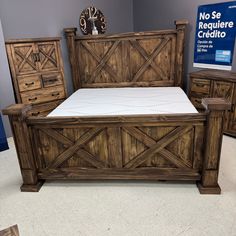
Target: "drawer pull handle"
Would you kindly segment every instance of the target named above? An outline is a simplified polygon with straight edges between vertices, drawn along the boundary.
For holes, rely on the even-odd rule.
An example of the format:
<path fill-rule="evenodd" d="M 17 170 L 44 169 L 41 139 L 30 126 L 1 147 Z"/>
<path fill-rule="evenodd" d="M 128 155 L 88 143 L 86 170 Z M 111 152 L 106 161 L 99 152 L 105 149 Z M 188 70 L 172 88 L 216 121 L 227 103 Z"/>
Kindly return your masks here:
<path fill-rule="evenodd" d="M 34 85 L 34 82 L 30 82 L 32 83 L 25 83 L 26 86 L 29 86 Z"/>
<path fill-rule="evenodd" d="M 36 101 L 37 99 L 37 97 L 33 97 L 35 98 L 30 98 L 27 100 L 32 101 Z"/>
<path fill-rule="evenodd" d="M 41 113 L 39 112 L 34 112 L 33 111 L 32 116 L 37 116 Z"/>
<path fill-rule="evenodd" d="M 55 82 L 59 80 L 56 78 L 51 78 L 46 80 L 45 79 L 44 83 L 49 83 L 47 82 L 51 83 L 49 82 Z"/>
<path fill-rule="evenodd" d="M 236 105 L 234 104 L 232 104 L 232 109 L 231 109 L 233 113 L 235 111 L 235 107 Z"/>
<path fill-rule="evenodd" d="M 61 94 L 58 92 L 54 93 L 52 93 L 52 96 L 57 96 Z"/>
<path fill-rule="evenodd" d="M 201 101 L 197 100 L 195 100 L 196 103 L 201 104 Z"/>
<path fill-rule="evenodd" d="M 204 87 L 206 85 L 204 84 L 196 84 L 196 86 L 200 87 Z"/>

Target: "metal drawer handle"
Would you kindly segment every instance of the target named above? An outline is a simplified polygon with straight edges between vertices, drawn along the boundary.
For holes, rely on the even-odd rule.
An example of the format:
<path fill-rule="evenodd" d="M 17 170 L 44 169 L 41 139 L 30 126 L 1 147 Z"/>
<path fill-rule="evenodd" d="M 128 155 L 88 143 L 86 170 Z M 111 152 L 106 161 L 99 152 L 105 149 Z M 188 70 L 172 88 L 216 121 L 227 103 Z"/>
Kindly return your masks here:
<path fill-rule="evenodd" d="M 194 101 L 197 102 L 199 104 L 201 104 L 201 101 L 197 100 Z"/>
<path fill-rule="evenodd" d="M 61 94 L 58 92 L 56 93 L 52 93 L 52 96 L 57 96 Z"/>
<path fill-rule="evenodd" d="M 32 83 L 25 83 L 26 86 L 29 86 L 34 85 L 34 82 L 30 82 Z"/>
<path fill-rule="evenodd" d="M 52 77 L 52 78 L 45 80 L 44 83 L 53 82 L 59 81 L 58 80 L 58 78 Z"/>
<path fill-rule="evenodd" d="M 204 84 L 196 84 L 196 86 L 201 87 L 207 86 Z"/>
<path fill-rule="evenodd" d="M 41 113 L 39 112 L 32 112 L 32 114 L 31 112 L 32 116 L 37 116 Z"/>
<path fill-rule="evenodd" d="M 32 101 L 36 101 L 37 99 L 37 97 L 33 97 L 35 98 L 30 98 L 27 100 Z"/>

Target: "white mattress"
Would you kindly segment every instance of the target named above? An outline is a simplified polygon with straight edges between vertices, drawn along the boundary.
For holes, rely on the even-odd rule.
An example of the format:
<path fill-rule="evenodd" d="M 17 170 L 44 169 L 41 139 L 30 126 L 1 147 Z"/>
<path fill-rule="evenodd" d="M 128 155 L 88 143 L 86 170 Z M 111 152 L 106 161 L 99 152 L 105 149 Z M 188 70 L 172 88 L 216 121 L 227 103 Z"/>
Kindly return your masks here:
<path fill-rule="evenodd" d="M 153 114 L 169 114 L 192 113 L 197 113 L 197 111 L 191 103 L 182 89 L 178 87 L 159 87 L 157 88 L 108 88 L 86 89 L 79 89 L 48 115 L 49 117 L 58 116 L 103 116 L 130 115 Z"/>

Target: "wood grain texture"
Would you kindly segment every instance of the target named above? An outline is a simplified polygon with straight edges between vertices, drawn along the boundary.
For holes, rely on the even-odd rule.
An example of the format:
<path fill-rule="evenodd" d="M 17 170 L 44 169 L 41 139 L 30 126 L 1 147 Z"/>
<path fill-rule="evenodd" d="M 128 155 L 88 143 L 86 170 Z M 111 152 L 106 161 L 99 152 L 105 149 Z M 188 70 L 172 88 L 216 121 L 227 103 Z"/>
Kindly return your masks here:
<path fill-rule="evenodd" d="M 44 180 L 49 179 L 119 179 L 172 180 L 197 180 L 200 193 L 220 193 L 218 182 L 218 176 L 222 138 L 222 130 L 225 111 L 231 107 L 230 103 L 220 98 L 202 100 L 206 110 L 205 113 L 161 115 L 147 115 L 80 117 L 36 117 L 28 116 L 31 111 L 31 105 L 17 104 L 6 108 L 3 112 L 9 116 L 12 128 L 23 180 L 22 191 L 38 191 Z M 177 21 L 176 26 L 177 30 L 172 30 L 142 33 L 131 33 L 108 36 L 104 35 L 79 37 L 75 36 L 76 28 L 65 29 L 75 89 L 83 87 L 111 87 L 134 86 L 178 86 L 182 84 L 184 35 L 186 21 Z M 217 83 L 217 94 L 226 94 L 233 98 L 235 97 L 228 85 Z M 201 83 L 202 93 L 207 95 L 210 88 L 207 78 L 205 83 Z M 197 81 L 195 88 L 199 87 Z"/>
<path fill-rule="evenodd" d="M 71 67 L 72 76 L 73 80 L 74 91 L 75 91 L 81 87 L 81 81 L 79 75 L 78 67 L 77 66 L 78 60 L 77 56 L 75 52 L 75 38 L 77 29 L 75 28 L 66 28 L 68 29 L 64 29 L 65 35 L 67 41 L 67 45 L 69 54 L 69 59 Z"/>
<path fill-rule="evenodd" d="M 212 97 L 217 98 L 223 98 L 230 102 L 231 106 L 229 110 L 225 112 L 224 119 L 224 128 L 223 126 L 224 133 L 234 137 L 236 137 L 236 113 L 235 109 L 236 103 L 236 73 L 232 72 L 216 70 L 202 70 L 190 73 L 189 97 L 195 107 L 201 111 L 204 109 L 201 103 L 202 98 L 208 98 Z"/>
<path fill-rule="evenodd" d="M 175 57 L 176 57 L 175 76 L 175 86 L 183 87 L 183 72 L 184 62 L 183 64 L 184 59 L 184 55 L 185 37 L 185 33 L 188 22 L 187 20 L 178 20 L 176 22 L 175 21 L 177 34 L 176 39 L 176 52 Z"/>
<path fill-rule="evenodd" d="M 199 180 L 199 188 L 202 193 L 219 193 L 218 183 L 217 183 L 222 139 L 222 130 L 224 111 L 230 108 L 230 104 L 224 100 L 215 98 L 216 99 L 205 99 L 203 103 L 208 113 L 172 115 L 156 115 L 109 117 L 73 117 L 69 118 L 57 117 L 26 117 L 31 105 L 16 104 L 7 108 L 2 112 L 9 115 L 12 127 L 23 180 L 22 191 L 38 191 L 45 179 L 132 179 L 167 180 Z"/>
<path fill-rule="evenodd" d="M 79 118 L 35 118 L 26 116 L 26 112 L 31 106 L 17 104 L 4 110 L 4 113 L 9 115 L 12 123 L 18 156 L 24 183 L 21 188 L 22 191 L 38 191 L 45 179 L 135 179 L 166 180 L 201 180 L 201 170 L 205 170 L 203 186 L 212 182 L 217 183 L 216 176 L 207 174 L 207 168 L 218 168 L 218 163 L 207 148 L 198 140 L 207 140 L 204 136 L 205 132 L 209 135 L 213 132 L 211 125 L 205 126 L 206 118 L 211 119 L 212 115 L 202 114 L 180 115 L 154 115 L 141 117 L 137 116 L 109 117 Z M 218 106 L 222 106 L 223 100 L 212 99 L 204 101 L 208 110 Z M 221 137 L 219 132 L 218 135 L 211 136 L 207 142 L 221 144 Z M 203 163 L 203 151 L 211 157 Z M 222 111 L 219 112 L 217 123 L 222 123 Z M 215 155 L 219 155 L 221 149 L 215 149 Z M 227 108 L 227 102 L 224 107 Z"/>
<path fill-rule="evenodd" d="M 207 144 L 204 151 L 204 160 L 202 172 L 202 177 L 201 181 L 198 186 L 201 193 L 205 193 L 220 194 L 221 190 L 218 184 L 218 178 L 220 159 L 221 148 L 222 144 L 223 130 L 223 124 L 224 112 L 231 108 L 231 104 L 226 100 L 222 98 L 205 98 L 202 102 L 204 107 L 207 109 L 208 113 L 207 122 L 207 127 L 205 140 Z"/>
<path fill-rule="evenodd" d="M 0 231 L 0 236 L 20 236 L 19 232 L 18 227 L 19 226 L 15 225 L 13 226 L 12 226 L 6 229 Z"/>
<path fill-rule="evenodd" d="M 23 181 L 22 187 L 25 186 L 25 187 L 29 186 L 34 188 L 38 188 L 38 184 L 37 167 L 36 162 L 33 155 L 34 153 L 33 148 L 34 148 L 31 142 L 32 137 L 30 129 L 27 126 L 26 121 L 27 117 L 26 112 L 32 107 L 29 105 L 20 104 L 16 104 L 11 106 L 4 110 L 3 109 L 3 114 L 9 114 L 10 121 L 14 140 L 17 153 Z"/>
<path fill-rule="evenodd" d="M 38 38 L 36 39 L 24 39 L 8 40 L 6 43 L 7 54 L 9 62 L 16 99 L 16 103 L 37 104 L 41 104 L 41 106 L 37 106 L 37 112 L 34 112 L 34 115 L 40 115 L 45 114 L 45 110 L 50 111 L 56 106 L 52 107 L 48 102 L 53 101 L 57 101 L 65 98 L 67 95 L 66 87 L 64 79 L 64 72 L 60 46 L 60 38 Z"/>
<path fill-rule="evenodd" d="M 65 29 L 73 78 L 74 88 L 76 90 L 82 87 L 117 87 L 140 86 L 182 86 L 183 74 L 183 60 L 184 40 L 186 21 L 178 21 L 176 24 L 176 30 L 158 31 L 109 35 L 76 37 L 76 28 L 71 28 Z"/>

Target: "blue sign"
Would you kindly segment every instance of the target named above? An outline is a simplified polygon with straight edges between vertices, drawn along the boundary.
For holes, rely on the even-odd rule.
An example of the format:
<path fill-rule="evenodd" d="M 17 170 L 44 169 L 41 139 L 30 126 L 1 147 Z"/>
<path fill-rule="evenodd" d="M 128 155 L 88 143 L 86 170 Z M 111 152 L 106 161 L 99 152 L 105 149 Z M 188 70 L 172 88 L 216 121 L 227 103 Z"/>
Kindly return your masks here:
<path fill-rule="evenodd" d="M 0 151 L 2 151 L 8 149 L 8 145 L 7 140 L 5 134 L 4 127 L 3 127 L 1 115 L 0 116 Z"/>
<path fill-rule="evenodd" d="M 227 70 L 231 70 L 234 48 L 236 32 L 236 0 L 231 2 L 227 2 L 215 4 L 199 6 L 198 11 L 196 27 L 195 45 L 194 58 L 194 67 L 205 68 L 220 69 Z"/>

